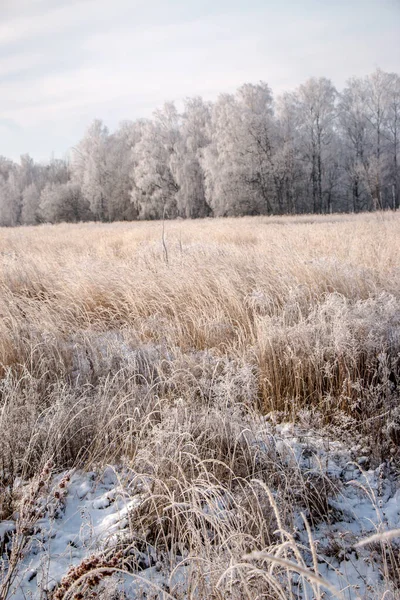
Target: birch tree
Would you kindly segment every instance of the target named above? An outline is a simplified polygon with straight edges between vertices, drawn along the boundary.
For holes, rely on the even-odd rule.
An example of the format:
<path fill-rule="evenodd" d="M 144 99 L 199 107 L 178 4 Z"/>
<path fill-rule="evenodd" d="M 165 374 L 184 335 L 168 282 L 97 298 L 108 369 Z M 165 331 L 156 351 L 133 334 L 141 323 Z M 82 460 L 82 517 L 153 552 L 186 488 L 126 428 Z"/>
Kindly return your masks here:
<path fill-rule="evenodd" d="M 103 221 L 109 219 L 106 192 L 106 184 L 108 175 L 106 162 L 107 150 L 108 129 L 104 126 L 100 120 L 95 120 L 89 128 L 80 143 L 73 149 L 72 172 L 72 179 L 80 186 L 84 200 L 88 203 L 94 218 Z"/>
<path fill-rule="evenodd" d="M 199 96 L 185 100 L 183 113 L 180 120 L 180 131 L 170 158 L 171 171 L 178 187 L 176 194 L 177 211 L 180 217 L 190 218 L 205 217 L 211 213 L 211 207 L 207 204 L 204 173 L 201 164 L 202 151 L 209 145 L 209 128 L 211 116 L 211 104 L 204 102 Z"/>
<path fill-rule="evenodd" d="M 176 197 L 179 187 L 171 167 L 171 157 L 176 151 L 176 145 L 179 139 L 178 115 L 175 105 L 171 103 L 166 103 L 163 108 L 154 113 L 154 120 L 144 123 L 140 140 L 133 149 L 134 171 L 134 183 L 132 191 L 132 200 L 140 218 L 153 219 L 166 217 L 171 218 L 177 216 L 177 202 Z"/>

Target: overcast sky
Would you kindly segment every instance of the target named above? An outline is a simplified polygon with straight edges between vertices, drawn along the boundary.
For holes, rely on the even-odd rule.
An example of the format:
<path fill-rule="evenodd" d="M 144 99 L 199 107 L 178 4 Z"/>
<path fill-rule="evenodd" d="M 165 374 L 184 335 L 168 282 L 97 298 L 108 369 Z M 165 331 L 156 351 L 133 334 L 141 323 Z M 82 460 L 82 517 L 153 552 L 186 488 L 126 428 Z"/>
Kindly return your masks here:
<path fill-rule="evenodd" d="M 294 88 L 311 76 L 328 76 L 340 90 L 348 77 L 368 74 L 379 66 L 384 70 L 400 72 L 400 0 L 0 0 L 0 154 L 15 159 L 27 151 L 37 160 L 47 160 L 53 154 L 60 158 L 82 135 L 93 118 L 101 118 L 112 131 L 121 120 L 150 116 L 153 110 L 167 100 L 180 100 L 186 96 L 199 94 L 212 100 L 221 92 L 230 92 L 244 82 L 268 81 L 275 95 Z"/>

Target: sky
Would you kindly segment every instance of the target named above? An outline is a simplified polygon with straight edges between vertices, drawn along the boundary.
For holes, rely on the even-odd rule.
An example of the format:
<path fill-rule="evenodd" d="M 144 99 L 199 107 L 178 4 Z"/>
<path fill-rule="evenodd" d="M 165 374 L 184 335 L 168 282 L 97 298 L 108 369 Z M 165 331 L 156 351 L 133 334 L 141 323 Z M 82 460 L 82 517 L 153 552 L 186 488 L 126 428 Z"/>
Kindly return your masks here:
<path fill-rule="evenodd" d="M 82 136 L 93 119 L 100 118 L 113 131 L 122 120 L 150 117 L 153 111 L 167 101 L 176 100 L 178 107 L 183 98 L 197 94 L 211 101 L 220 93 L 231 92 L 245 82 L 267 81 L 276 96 L 287 90 L 293 90 L 311 76 L 327 76 L 341 90 L 349 77 L 366 75 L 378 67 L 386 71 L 400 73 L 400 0 L 0 0 L 0 154 L 16 160 L 26 152 L 39 161 L 62 157 Z"/>

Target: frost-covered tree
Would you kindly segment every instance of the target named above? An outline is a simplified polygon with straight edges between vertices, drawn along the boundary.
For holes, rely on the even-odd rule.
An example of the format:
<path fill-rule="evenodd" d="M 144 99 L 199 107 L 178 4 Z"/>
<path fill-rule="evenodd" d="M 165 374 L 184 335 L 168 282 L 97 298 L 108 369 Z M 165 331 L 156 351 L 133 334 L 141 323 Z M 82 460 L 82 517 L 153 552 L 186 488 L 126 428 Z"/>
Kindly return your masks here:
<path fill-rule="evenodd" d="M 304 203 L 304 198 L 302 195 L 302 181 L 304 178 L 303 162 L 301 158 L 298 130 L 300 125 L 298 112 L 296 108 L 296 103 L 293 98 L 293 94 L 286 93 L 279 97 L 276 103 L 277 133 L 277 145 L 274 158 L 275 169 L 281 186 L 281 192 L 284 209 L 282 212 L 291 213 L 301 211 Z"/>
<path fill-rule="evenodd" d="M 19 208 L 18 204 L 20 200 L 18 192 L 16 188 L 15 174 L 17 167 L 13 162 L 4 157 L 0 157 L 0 226 L 12 226 L 17 224 Z"/>
<path fill-rule="evenodd" d="M 211 115 L 211 104 L 205 102 L 199 97 L 185 99 L 184 111 L 181 117 L 180 134 L 174 145 L 174 150 L 171 154 L 170 161 L 171 170 L 178 187 L 176 194 L 177 211 L 180 217 L 194 218 L 208 216 L 211 211 L 206 199 L 204 173 L 200 161 L 203 149 L 209 144 L 209 137 L 208 133 Z"/>
<path fill-rule="evenodd" d="M 344 90 L 338 94 L 331 81 L 323 77 L 310 79 L 293 92 L 284 94 L 274 104 L 269 86 L 264 82 L 244 84 L 233 94 L 222 94 L 215 103 L 206 102 L 200 97 L 186 99 L 180 115 L 173 103 L 167 103 L 148 120 L 124 121 L 111 135 L 101 121 L 94 121 L 72 152 L 71 164 L 64 160 L 52 160 L 47 164 L 37 164 L 27 155 L 22 155 L 19 165 L 0 157 L 0 224 L 9 226 L 50 221 L 95 219 L 105 221 L 183 217 L 190 218 L 213 216 L 384 209 L 400 207 L 400 76 L 377 69 L 367 77 L 349 79 Z"/>
<path fill-rule="evenodd" d="M 342 135 L 344 152 L 342 157 L 346 182 L 348 182 L 348 191 L 351 195 L 351 209 L 356 212 L 366 207 L 365 173 L 368 169 L 369 156 L 370 152 L 369 127 L 366 111 L 366 91 L 361 79 L 353 78 L 347 82 L 347 85 L 341 94 L 338 109 L 338 125 Z"/>
<path fill-rule="evenodd" d="M 15 169 L 17 165 L 12 161 L 3 156 L 0 156 L 0 177 L 1 177 L 5 180 L 7 180 L 11 172 Z"/>
<path fill-rule="evenodd" d="M 79 184 L 72 182 L 62 184 L 54 183 L 47 184 L 42 191 L 40 199 L 40 212 L 43 220 L 51 223 L 64 222 L 76 222 L 89 219 L 89 206 L 86 200 L 83 198 Z"/>
<path fill-rule="evenodd" d="M 326 202 L 325 187 L 325 171 L 330 151 L 329 145 L 332 141 L 336 113 L 335 104 L 337 92 L 330 80 L 321 77 L 310 79 L 304 84 L 299 87 L 293 98 L 295 104 L 294 108 L 298 110 L 298 117 L 300 142 L 303 158 L 307 166 L 310 184 L 309 193 L 312 199 L 312 212 L 323 212 L 329 209 Z"/>
<path fill-rule="evenodd" d="M 132 191 L 132 200 L 140 218 L 153 219 L 166 217 L 171 218 L 177 216 L 177 202 L 176 197 L 179 187 L 171 167 L 171 159 L 176 150 L 176 146 L 180 137 L 179 126 L 179 117 L 175 105 L 171 103 L 166 103 L 163 108 L 154 113 L 154 120 L 143 123 L 141 139 L 133 148 L 134 174 L 134 183 Z"/>
<path fill-rule="evenodd" d="M 32 183 L 23 190 L 22 197 L 21 223 L 25 225 L 33 225 L 37 224 L 40 220 L 39 210 L 40 198 L 40 191 L 36 183 Z"/>
<path fill-rule="evenodd" d="M 22 192 L 23 188 L 21 175 L 18 167 L 13 167 L 10 171 L 7 178 L 0 177 L 0 224 L 7 226 L 15 226 L 20 224 L 22 204 Z"/>
<path fill-rule="evenodd" d="M 400 75 L 393 73 L 389 74 L 390 79 L 387 91 L 386 108 L 387 112 L 386 115 L 385 130 L 388 140 L 388 152 L 389 158 L 388 162 L 389 180 L 389 186 L 392 194 L 392 208 L 396 209 L 400 207 L 400 119 Z"/>
<path fill-rule="evenodd" d="M 372 129 L 372 152 L 373 160 L 371 161 L 373 174 L 370 185 L 371 194 L 373 198 L 374 206 L 380 208 L 392 208 L 398 205 L 398 161 L 399 145 L 398 141 L 399 129 L 400 101 L 400 81 L 399 76 L 392 73 L 387 73 L 377 68 L 373 73 L 365 78 L 364 83 L 366 90 L 366 115 Z"/>
<path fill-rule="evenodd" d="M 2 171 L 5 175 L 0 175 L 1 184 L 0 185 L 0 223 L 9 226 L 14 226 L 22 223 L 23 196 L 24 190 L 32 185 L 38 172 L 38 168 L 31 157 L 26 154 L 20 157 L 20 164 L 6 163 L 2 160 Z"/>
<path fill-rule="evenodd" d="M 21 195 L 17 179 L 15 173 L 11 172 L 7 179 L 0 177 L 0 226 L 14 226 L 19 224 L 19 219 L 21 200 Z"/>
<path fill-rule="evenodd" d="M 385 132 L 385 123 L 387 118 L 388 98 L 388 94 L 390 83 L 390 76 L 378 68 L 374 73 L 365 78 L 363 83 L 365 88 L 365 113 L 372 132 L 372 154 L 369 164 L 370 167 L 366 174 L 367 176 L 366 180 L 372 197 L 375 208 L 383 208 L 384 204 L 383 193 L 384 181 L 383 183 L 385 164 L 385 147 L 386 143 Z"/>
<path fill-rule="evenodd" d="M 272 94 L 267 84 L 261 82 L 257 85 L 246 84 L 239 88 L 235 96 L 226 94 L 219 97 L 213 108 L 210 129 L 210 144 L 204 149 L 202 164 L 205 174 L 207 200 L 216 216 L 265 213 L 271 213 L 274 195 L 273 184 L 273 141 L 274 129 L 272 117 Z"/>
<path fill-rule="evenodd" d="M 100 120 L 95 120 L 88 129 L 85 136 L 81 141 L 73 150 L 73 157 L 71 166 L 72 172 L 72 178 L 81 188 L 83 199 L 88 203 L 94 218 L 103 221 L 109 219 L 106 192 L 106 184 L 108 175 L 106 162 L 108 135 L 108 130 Z"/>
<path fill-rule="evenodd" d="M 136 124 L 124 122 L 114 134 L 109 136 L 106 145 L 105 166 L 106 174 L 104 190 L 108 219 L 112 221 L 117 220 L 132 219 L 136 218 L 137 214 L 136 209 L 131 201 L 131 196 L 133 184 L 132 178 L 133 172 L 133 162 L 132 149 L 139 139 Z"/>
<path fill-rule="evenodd" d="M 378 70 L 364 78 L 354 78 L 349 80 L 340 97 L 339 110 L 339 125 L 343 135 L 345 154 L 345 171 L 351 182 L 354 210 L 377 208 L 394 208 L 398 206 L 399 198 L 399 165 L 398 161 L 399 147 L 400 85 L 398 76 Z"/>

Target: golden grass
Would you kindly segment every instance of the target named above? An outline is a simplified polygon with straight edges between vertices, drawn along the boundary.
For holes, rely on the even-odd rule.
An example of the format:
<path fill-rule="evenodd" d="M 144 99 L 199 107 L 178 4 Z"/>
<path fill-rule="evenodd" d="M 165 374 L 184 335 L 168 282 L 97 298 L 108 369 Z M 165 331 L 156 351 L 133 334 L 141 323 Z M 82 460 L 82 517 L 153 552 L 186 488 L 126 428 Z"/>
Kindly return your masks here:
<path fill-rule="evenodd" d="M 260 494 L 265 484 L 281 490 L 284 523 L 289 524 L 295 489 L 310 514 L 323 519 L 324 507 L 300 472 L 287 470 L 270 455 L 262 469 L 243 432 L 256 427 L 261 415 L 276 410 L 282 419 L 296 420 L 300 410 L 308 409 L 320 426 L 330 425 L 346 435 L 346 426 L 369 439 L 373 461 L 396 455 L 400 437 L 400 417 L 397 413 L 400 341 L 400 213 L 364 214 L 165 222 L 166 253 L 162 241 L 163 224 L 159 222 L 53 225 L 0 230 L 0 446 L 3 493 L 0 511 L 5 519 L 13 509 L 8 482 L 17 475 L 32 477 L 50 457 L 58 468 L 126 460 L 135 471 L 145 473 L 155 480 L 146 510 L 138 520 L 156 535 L 172 535 L 189 548 L 198 569 L 194 597 L 232 598 L 285 597 L 288 588 L 263 568 L 269 551 L 276 569 L 290 570 L 297 551 L 293 539 L 271 550 L 277 516 Z M 226 525 L 213 523 L 216 542 L 210 548 L 205 542 L 201 495 L 205 485 L 237 506 L 237 521 Z M 316 597 L 320 597 L 321 578 L 309 577 Z M 241 557 L 255 551 L 256 563 L 240 563 Z M 297 555 L 297 572 L 304 576 L 305 565 Z M 215 551 L 233 537 L 226 554 Z M 172 546 L 159 539 L 156 543 L 172 551 Z M 230 569 L 235 564 L 235 580 Z"/>
<path fill-rule="evenodd" d="M 160 223 L 58 225 L 2 230 L 0 241 L 0 312 L 1 316 L 0 361 L 2 368 L 22 364 L 35 373 L 49 367 L 68 375 L 71 344 L 90 342 L 87 338 L 102 332 L 119 331 L 127 344 L 156 343 L 185 351 L 211 349 L 213 353 L 245 358 L 260 369 L 260 390 L 264 408 L 282 408 L 287 400 L 321 399 L 328 394 L 335 394 L 356 380 L 373 378 L 369 362 L 381 352 L 393 354 L 393 333 L 398 331 L 400 216 L 392 213 L 354 216 L 329 217 L 253 218 L 166 223 L 167 264 L 162 249 Z"/>

